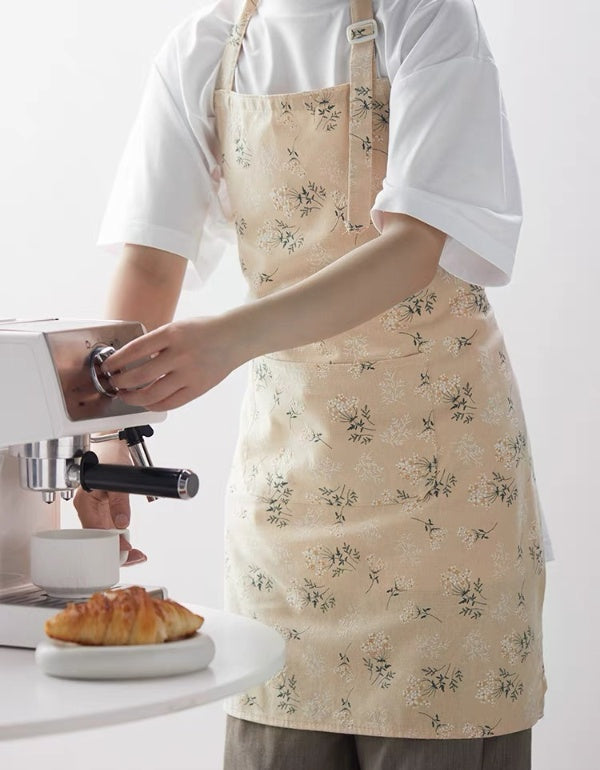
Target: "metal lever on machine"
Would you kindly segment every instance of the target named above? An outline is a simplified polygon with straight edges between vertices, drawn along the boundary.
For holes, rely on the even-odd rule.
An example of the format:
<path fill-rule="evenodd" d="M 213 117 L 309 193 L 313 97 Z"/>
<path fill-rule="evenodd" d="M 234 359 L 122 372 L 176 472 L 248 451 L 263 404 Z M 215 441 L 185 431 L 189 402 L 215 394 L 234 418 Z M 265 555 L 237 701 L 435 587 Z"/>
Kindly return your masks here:
<path fill-rule="evenodd" d="M 122 440 L 126 441 L 129 451 L 130 456 L 135 466 L 142 467 L 154 467 L 143 437 L 150 437 L 155 433 L 150 425 L 134 427 L 126 428 L 119 432 L 118 437 Z M 155 496 L 147 495 L 148 503 L 159 499 Z"/>
<path fill-rule="evenodd" d="M 130 457 L 134 465 L 140 467 L 154 467 L 143 437 L 151 437 L 155 433 L 150 425 L 140 426 L 127 428 L 120 431 L 108 434 L 91 437 L 91 443 L 100 443 L 118 439 L 126 441 L 129 451 Z M 151 502 L 159 499 L 155 496 L 147 495 L 147 500 Z"/>
<path fill-rule="evenodd" d="M 154 436 L 154 431 L 150 425 L 125 428 L 119 432 L 118 438 L 126 441 L 134 465 L 147 467 L 153 465 L 145 443 L 144 438 Z"/>
<path fill-rule="evenodd" d="M 85 491 L 99 490 L 182 499 L 190 499 L 197 494 L 199 487 L 198 476 L 189 470 L 172 468 L 130 466 L 115 464 L 102 464 L 95 453 L 89 451 L 84 453 L 78 466 L 80 484 Z"/>

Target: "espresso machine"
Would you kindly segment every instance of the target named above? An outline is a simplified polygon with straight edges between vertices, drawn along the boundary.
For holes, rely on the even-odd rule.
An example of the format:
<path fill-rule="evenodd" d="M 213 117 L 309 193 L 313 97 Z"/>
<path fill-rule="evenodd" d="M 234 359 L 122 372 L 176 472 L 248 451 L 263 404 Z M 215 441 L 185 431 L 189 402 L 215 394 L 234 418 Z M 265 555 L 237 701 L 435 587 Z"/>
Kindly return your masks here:
<path fill-rule="evenodd" d="M 126 404 L 118 398 L 99 367 L 114 351 L 145 332 L 140 322 L 68 320 L 54 318 L 38 320 L 0 320 L 0 645 L 34 648 L 42 638 L 44 621 L 66 605 L 67 601 L 48 596 L 30 581 L 30 542 L 33 532 L 60 528 L 60 500 L 71 500 L 79 485 L 88 492 L 97 489 L 145 495 L 150 501 L 159 497 L 190 499 L 198 490 L 198 476 L 186 469 L 160 468 L 153 466 L 144 440 L 154 432 L 150 425 L 164 420 L 166 415 Z M 132 465 L 102 464 L 93 450 L 94 442 L 121 439 L 128 444 Z M 166 597 L 165 588 L 146 589 L 158 596 Z"/>

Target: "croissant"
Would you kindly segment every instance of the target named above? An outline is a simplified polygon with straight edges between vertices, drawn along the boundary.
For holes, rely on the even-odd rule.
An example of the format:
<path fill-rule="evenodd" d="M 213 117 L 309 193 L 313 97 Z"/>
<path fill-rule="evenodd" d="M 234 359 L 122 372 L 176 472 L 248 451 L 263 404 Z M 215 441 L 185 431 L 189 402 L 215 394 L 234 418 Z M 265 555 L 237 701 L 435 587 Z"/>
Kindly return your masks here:
<path fill-rule="evenodd" d="M 153 644 L 183 639 L 193 635 L 205 620 L 171 599 L 156 599 L 150 596 L 143 587 L 133 586 L 125 589 L 110 590 L 93 594 L 85 603 L 70 603 L 60 612 L 45 622 L 45 632 L 51 638 L 87 645 L 120 645 Z"/>

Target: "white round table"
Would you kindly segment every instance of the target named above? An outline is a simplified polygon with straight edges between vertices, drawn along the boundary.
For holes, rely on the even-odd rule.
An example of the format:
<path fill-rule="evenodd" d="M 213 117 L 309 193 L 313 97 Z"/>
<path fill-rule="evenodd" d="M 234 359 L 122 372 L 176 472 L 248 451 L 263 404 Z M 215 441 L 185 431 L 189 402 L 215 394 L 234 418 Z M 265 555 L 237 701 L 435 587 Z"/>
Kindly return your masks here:
<path fill-rule="evenodd" d="M 285 642 L 276 631 L 257 621 L 217 610 L 186 604 L 192 610 L 205 618 L 202 630 L 212 637 L 216 650 L 214 659 L 208 668 L 202 671 L 169 677 L 129 680 L 73 680 L 56 678 L 44 674 L 34 662 L 34 650 L 0 647 L 0 668 L 4 697 L 0 699 L 0 739 L 4 740 L 72 731 L 127 722 L 179 711 L 222 699 L 267 680 L 281 669 L 285 661 Z"/>

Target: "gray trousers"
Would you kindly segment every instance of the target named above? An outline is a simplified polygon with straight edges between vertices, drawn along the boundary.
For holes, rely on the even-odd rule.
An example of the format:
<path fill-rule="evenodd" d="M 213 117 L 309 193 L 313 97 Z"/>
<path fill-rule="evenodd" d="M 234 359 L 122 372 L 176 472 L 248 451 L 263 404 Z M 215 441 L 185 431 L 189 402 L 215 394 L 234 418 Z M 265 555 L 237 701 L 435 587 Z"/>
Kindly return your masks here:
<path fill-rule="evenodd" d="M 226 724 L 224 770 L 531 770 L 531 728 L 517 732 L 483 738 L 448 739 L 389 738 L 274 727 L 228 716 Z"/>

